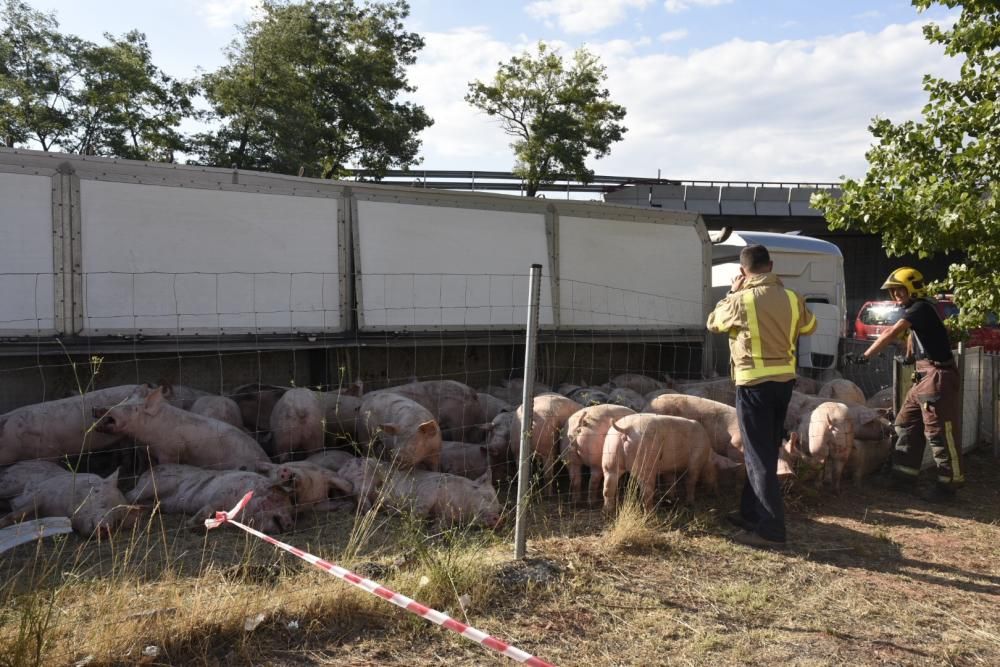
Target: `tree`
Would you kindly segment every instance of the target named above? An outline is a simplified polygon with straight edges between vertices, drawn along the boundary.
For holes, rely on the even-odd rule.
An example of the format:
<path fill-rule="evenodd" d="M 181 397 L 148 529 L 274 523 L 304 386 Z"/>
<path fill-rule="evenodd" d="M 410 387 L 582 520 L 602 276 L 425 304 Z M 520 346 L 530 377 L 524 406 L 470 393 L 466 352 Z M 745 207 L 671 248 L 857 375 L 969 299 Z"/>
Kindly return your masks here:
<path fill-rule="evenodd" d="M 53 15 L 36 11 L 20 0 L 5 0 L 0 10 L 0 112 L 0 142 L 9 147 L 35 142 L 44 150 L 51 149 L 71 133 L 73 124 L 72 104 L 73 84 L 80 74 L 78 56 L 82 42 L 76 38 L 63 36 L 58 30 L 58 23 Z"/>
<path fill-rule="evenodd" d="M 581 48 L 575 52 L 569 68 L 557 51 L 552 51 L 544 42 L 539 42 L 535 55 L 526 52 L 501 65 L 491 83 L 476 81 L 469 83 L 466 101 L 489 115 L 498 117 L 503 130 L 514 139 L 512 145 L 516 160 L 514 171 L 524 179 L 528 196 L 534 196 L 541 185 L 551 183 L 566 173 L 583 182 L 589 182 L 594 172 L 586 167 L 585 161 L 592 153 L 597 159 L 607 155 L 612 144 L 622 139 L 627 129 L 620 124 L 626 113 L 625 108 L 610 101 L 608 90 L 600 87 L 606 79 L 605 69 L 596 56 Z"/>
<path fill-rule="evenodd" d="M 962 325 L 979 325 L 987 312 L 1000 312 L 1000 98 L 1000 6 L 993 0 L 945 0 L 940 3 L 950 8 L 963 7 L 957 21 L 948 29 L 931 23 L 923 29 L 926 39 L 942 46 L 949 57 L 965 57 L 956 82 L 925 75 L 923 86 L 929 97 L 921 120 L 896 123 L 876 117 L 869 128 L 877 142 L 867 153 L 869 169 L 862 181 L 845 180 L 841 198 L 823 194 L 814 196 L 813 205 L 823 211 L 832 229 L 856 229 L 881 236 L 890 257 L 912 252 L 923 258 L 938 252 L 963 252 L 966 261 L 950 265 L 947 278 L 931 289 L 951 288 L 962 309 Z M 914 0 L 913 5 L 923 12 L 934 0 Z"/>
<path fill-rule="evenodd" d="M 302 167 L 306 173 L 328 177 L 341 173 L 350 161 L 379 175 L 395 164 L 404 167 L 418 162 L 419 132 L 433 123 L 420 106 L 397 99 L 415 89 L 408 84 L 404 69 L 415 62 L 415 53 L 424 46 L 420 36 L 403 30 L 403 21 L 410 13 L 405 0 L 358 5 L 352 0 L 309 0 L 300 4 L 265 0 L 261 17 L 246 24 L 227 52 L 228 64 L 203 78 L 205 94 L 221 124 L 217 130 L 200 135 L 198 153 L 205 163 L 294 174 Z"/>
<path fill-rule="evenodd" d="M 109 43 L 105 47 L 59 32 L 55 16 L 35 11 L 19 0 L 5 0 L 0 12 L 3 28 L 0 34 L 0 138 L 6 146 L 25 146 L 136 159 L 172 161 L 174 152 L 185 149 L 186 143 L 177 129 L 184 118 L 195 116 L 191 101 L 197 90 L 193 84 L 170 78 L 155 66 L 144 34 L 133 30 L 120 38 L 104 35 Z"/>

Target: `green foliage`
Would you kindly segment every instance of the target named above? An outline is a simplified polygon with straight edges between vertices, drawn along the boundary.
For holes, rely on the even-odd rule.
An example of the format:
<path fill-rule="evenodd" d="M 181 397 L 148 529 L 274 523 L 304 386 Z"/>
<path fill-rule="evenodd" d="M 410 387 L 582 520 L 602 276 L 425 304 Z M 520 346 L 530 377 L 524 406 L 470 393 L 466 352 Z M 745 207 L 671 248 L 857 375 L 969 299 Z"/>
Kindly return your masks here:
<path fill-rule="evenodd" d="M 144 35 L 134 30 L 117 39 L 106 33 L 107 45 L 102 46 L 59 32 L 56 17 L 33 10 L 21 0 L 5 0 L 0 10 L 0 139 L 7 146 L 24 146 L 135 159 L 172 161 L 174 152 L 186 147 L 177 129 L 182 119 L 196 115 L 190 102 L 197 90 L 193 84 L 169 78 L 152 63 L 152 56 Z"/>
<path fill-rule="evenodd" d="M 311 0 L 298 4 L 269 0 L 263 4 L 261 17 L 246 24 L 228 50 L 228 64 L 203 78 L 205 94 L 221 124 L 219 130 L 199 135 L 197 149 L 202 161 L 212 164 L 295 174 L 302 167 L 306 175 L 330 177 L 341 173 L 349 161 L 381 174 L 393 165 L 405 167 L 418 162 L 419 132 L 433 123 L 420 106 L 397 99 L 415 89 L 407 83 L 404 67 L 413 64 L 423 41 L 418 35 L 404 31 L 403 22 L 409 11 L 405 0 L 358 5 L 352 0 Z"/>
<path fill-rule="evenodd" d="M 625 108 L 610 101 L 608 90 L 600 87 L 606 79 L 605 69 L 596 56 L 581 48 L 575 52 L 568 67 L 558 52 L 539 42 L 535 55 L 527 52 L 501 64 L 491 84 L 478 81 L 469 83 L 466 101 L 489 115 L 498 117 L 505 132 L 515 138 L 512 144 L 517 162 L 514 171 L 524 178 L 528 196 L 534 196 L 540 186 L 555 181 L 560 175 L 568 174 L 585 183 L 594 175 L 584 164 L 588 156 L 603 157 L 609 153 L 611 145 L 623 138 L 626 128 L 619 123 L 626 115 Z"/>
<path fill-rule="evenodd" d="M 877 142 L 868 152 L 869 171 L 861 181 L 845 180 L 840 199 L 824 194 L 815 195 L 812 204 L 824 212 L 832 229 L 852 229 L 880 235 L 890 257 L 912 252 L 923 258 L 939 252 L 963 252 L 967 260 L 950 266 L 947 280 L 930 287 L 937 291 L 951 291 L 962 308 L 962 325 L 979 324 L 987 312 L 1000 312 L 1000 98 L 1000 5 L 994 0 L 944 0 L 939 3 L 951 8 L 962 7 L 957 21 L 950 27 L 929 24 L 923 32 L 931 43 L 943 45 L 946 55 L 963 59 L 958 80 L 951 81 L 925 75 L 924 88 L 929 97 L 921 120 L 894 124 L 889 119 L 875 118 L 869 128 Z M 931 7 L 932 0 L 913 0 L 919 11 Z"/>

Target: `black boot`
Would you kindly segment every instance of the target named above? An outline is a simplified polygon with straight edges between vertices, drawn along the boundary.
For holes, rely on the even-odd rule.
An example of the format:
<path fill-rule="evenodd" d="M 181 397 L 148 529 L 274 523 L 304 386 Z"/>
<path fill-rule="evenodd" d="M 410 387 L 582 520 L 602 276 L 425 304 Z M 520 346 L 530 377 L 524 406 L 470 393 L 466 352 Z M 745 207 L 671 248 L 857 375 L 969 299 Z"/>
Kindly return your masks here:
<path fill-rule="evenodd" d="M 927 502 L 937 504 L 950 504 L 954 502 L 956 498 L 956 491 L 950 487 L 939 484 L 937 484 L 926 492 L 921 495 L 921 499 Z"/>

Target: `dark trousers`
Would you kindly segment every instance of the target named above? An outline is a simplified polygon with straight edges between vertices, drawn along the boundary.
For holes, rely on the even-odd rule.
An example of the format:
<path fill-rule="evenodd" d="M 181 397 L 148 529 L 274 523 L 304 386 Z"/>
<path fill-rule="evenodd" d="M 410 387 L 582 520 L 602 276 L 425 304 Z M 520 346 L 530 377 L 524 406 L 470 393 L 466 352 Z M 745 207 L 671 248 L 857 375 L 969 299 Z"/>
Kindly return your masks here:
<path fill-rule="evenodd" d="M 911 387 L 895 420 L 897 439 L 892 459 L 893 473 L 900 477 L 916 478 L 921 470 L 926 444 L 930 444 L 937 471 L 937 484 L 954 489 L 964 484 L 964 469 L 962 463 L 961 441 L 957 426 L 961 417 L 960 382 L 958 371 L 954 365 L 939 367 L 926 360 L 919 360 L 916 367 L 920 380 Z"/>
<path fill-rule="evenodd" d="M 766 381 L 756 385 L 736 387 L 736 410 L 743 441 L 747 477 L 741 497 L 740 514 L 745 521 L 755 526 L 755 532 L 766 539 L 784 541 L 786 537 L 782 491 L 777 476 L 778 455 L 784 430 L 783 425 L 794 384 L 793 380 L 785 382 Z"/>

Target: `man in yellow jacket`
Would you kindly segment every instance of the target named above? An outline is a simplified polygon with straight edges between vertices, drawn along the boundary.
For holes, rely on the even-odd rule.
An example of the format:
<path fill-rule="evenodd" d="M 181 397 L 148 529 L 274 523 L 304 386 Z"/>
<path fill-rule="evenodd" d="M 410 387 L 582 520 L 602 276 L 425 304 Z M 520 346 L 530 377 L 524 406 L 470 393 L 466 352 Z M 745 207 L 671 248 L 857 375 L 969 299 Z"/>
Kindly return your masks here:
<path fill-rule="evenodd" d="M 727 296 L 718 303 L 708 319 L 707 328 L 714 333 L 727 333 L 730 338 L 731 369 L 736 388 L 736 410 L 743 440 L 747 476 L 741 499 L 739 514 L 729 519 L 744 530 L 733 537 L 736 541 L 753 546 L 776 547 L 783 545 L 786 538 L 782 493 L 777 477 L 777 467 L 786 414 L 796 376 L 796 349 L 798 336 L 812 334 L 816 328 L 816 318 L 806 307 L 803 298 L 793 291 L 784 287 L 778 277 L 772 273 L 773 265 L 768 250 L 763 245 L 749 245 L 740 252 L 740 269 Z"/>

